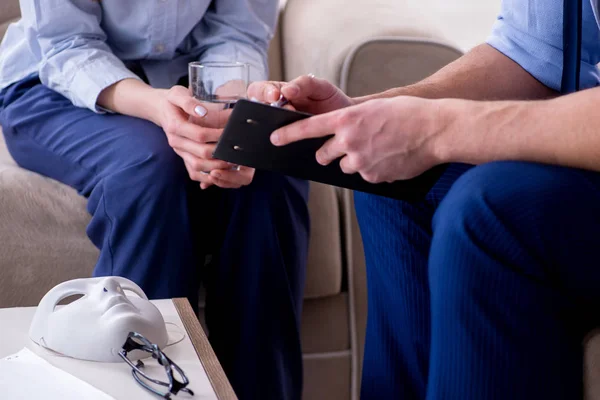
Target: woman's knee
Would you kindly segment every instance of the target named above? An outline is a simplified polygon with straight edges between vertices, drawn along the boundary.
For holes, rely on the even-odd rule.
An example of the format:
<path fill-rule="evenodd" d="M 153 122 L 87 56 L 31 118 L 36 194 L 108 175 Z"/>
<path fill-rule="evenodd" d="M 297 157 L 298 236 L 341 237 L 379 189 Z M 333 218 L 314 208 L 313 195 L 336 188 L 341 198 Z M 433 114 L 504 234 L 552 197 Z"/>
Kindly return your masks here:
<path fill-rule="evenodd" d="M 189 180 L 183 161 L 168 144 L 164 133 L 161 128 L 147 121 L 125 117 L 127 123 L 123 128 L 122 146 L 115 154 L 111 165 L 104 165 L 105 173 L 101 180 L 104 195 L 109 195 L 117 200 L 121 198 L 123 202 L 158 203 L 165 199 L 177 199 L 178 203 L 183 201 L 178 197 L 184 197 Z"/>

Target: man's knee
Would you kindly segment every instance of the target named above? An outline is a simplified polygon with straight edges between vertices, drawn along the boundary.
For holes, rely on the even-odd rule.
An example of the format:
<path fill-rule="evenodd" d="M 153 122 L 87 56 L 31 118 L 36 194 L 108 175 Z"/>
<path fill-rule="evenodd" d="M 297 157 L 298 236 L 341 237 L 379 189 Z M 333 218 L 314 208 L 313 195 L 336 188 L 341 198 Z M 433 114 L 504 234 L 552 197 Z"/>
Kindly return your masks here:
<path fill-rule="evenodd" d="M 489 231 L 505 228 L 515 231 L 528 227 L 533 228 L 543 225 L 550 215 L 565 207 L 568 200 L 565 196 L 566 185 L 573 181 L 578 172 L 567 168 L 533 163 L 504 161 L 485 164 L 471 169 L 458 179 L 440 205 L 433 219 L 434 231 L 442 234 L 449 230 L 469 229 L 484 234 Z"/>
<path fill-rule="evenodd" d="M 433 219 L 433 238 L 430 250 L 429 269 L 432 291 L 447 291 L 457 294 L 465 294 L 478 285 L 482 280 L 500 272 L 498 266 L 509 266 L 516 272 L 539 278 L 543 278 L 544 272 L 539 266 L 538 241 L 543 220 L 556 208 L 540 205 L 544 200 L 543 196 L 552 192 L 555 188 L 556 170 L 552 167 L 537 164 L 518 162 L 496 162 L 476 167 L 465 173 L 454 185 L 440 205 Z"/>

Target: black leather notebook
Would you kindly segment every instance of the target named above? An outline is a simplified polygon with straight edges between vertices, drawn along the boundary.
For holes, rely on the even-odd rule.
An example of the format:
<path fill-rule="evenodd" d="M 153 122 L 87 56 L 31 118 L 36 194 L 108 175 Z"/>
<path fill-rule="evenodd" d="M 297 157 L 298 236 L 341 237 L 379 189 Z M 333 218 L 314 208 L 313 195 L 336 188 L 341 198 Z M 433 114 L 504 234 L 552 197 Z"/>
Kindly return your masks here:
<path fill-rule="evenodd" d="M 280 172 L 286 175 L 359 191 L 402 200 L 415 201 L 423 199 L 445 169 L 445 165 L 437 166 L 413 179 L 388 183 L 373 184 L 366 181 L 358 174 L 349 175 L 342 172 L 339 166 L 339 160 L 327 166 L 322 166 L 316 161 L 315 153 L 329 137 L 304 140 L 280 147 L 274 146 L 270 141 L 270 134 L 279 128 L 302 119 L 310 117 L 311 115 L 240 99 L 235 106 L 214 153 L 214 157 L 221 160 L 258 169 Z"/>

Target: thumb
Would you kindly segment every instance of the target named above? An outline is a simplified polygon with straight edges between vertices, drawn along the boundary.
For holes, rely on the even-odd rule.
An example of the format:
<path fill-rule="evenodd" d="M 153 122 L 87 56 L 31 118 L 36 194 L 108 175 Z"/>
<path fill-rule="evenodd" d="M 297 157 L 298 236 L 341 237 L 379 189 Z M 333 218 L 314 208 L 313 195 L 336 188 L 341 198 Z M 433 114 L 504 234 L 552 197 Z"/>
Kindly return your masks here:
<path fill-rule="evenodd" d="M 329 99 L 337 92 L 337 88 L 327 80 L 314 77 L 314 75 L 308 74 L 297 78 L 282 87 L 281 92 L 287 99 L 291 101 L 295 99 L 309 98 L 312 100 L 319 101 Z"/>
<path fill-rule="evenodd" d="M 248 98 L 252 99 L 256 99 L 261 102 L 270 103 L 274 102 L 278 100 L 280 96 L 280 89 L 283 83 L 277 82 L 268 82 L 255 82 L 250 85 L 248 89 L 247 94 Z"/>

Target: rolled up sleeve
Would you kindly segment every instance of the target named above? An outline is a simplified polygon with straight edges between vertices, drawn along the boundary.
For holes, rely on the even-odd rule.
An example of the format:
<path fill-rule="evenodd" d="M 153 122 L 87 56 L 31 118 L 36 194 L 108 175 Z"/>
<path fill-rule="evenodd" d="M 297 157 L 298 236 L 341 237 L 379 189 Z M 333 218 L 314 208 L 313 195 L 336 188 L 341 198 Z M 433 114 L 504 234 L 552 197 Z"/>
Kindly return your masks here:
<path fill-rule="evenodd" d="M 104 89 L 121 80 L 128 78 L 140 79 L 128 69 L 122 61 L 114 55 L 106 42 L 106 36 L 100 25 L 102 10 L 97 2 L 86 0 L 27 0 L 22 2 L 23 18 L 27 19 L 31 27 L 30 33 L 37 36 L 33 42 L 38 45 L 37 52 L 41 60 L 39 73 L 40 79 L 43 84 L 68 98 L 75 106 L 87 108 L 98 113 L 105 112 L 95 104 L 99 95 Z"/>
<path fill-rule="evenodd" d="M 203 19 L 194 31 L 194 35 L 197 39 L 201 48 L 201 53 L 199 61 L 209 62 L 228 62 L 237 61 L 249 64 L 250 70 L 250 81 L 257 81 L 266 80 L 268 76 L 267 54 L 270 41 L 273 37 L 278 15 L 279 0 L 221 0 L 212 2 Z"/>
<path fill-rule="evenodd" d="M 553 6 L 549 7 L 547 2 L 520 0 L 503 0 L 501 12 L 493 27 L 491 35 L 487 38 L 487 43 L 517 63 L 540 82 L 552 89 L 559 91 L 561 86 L 563 57 L 562 40 L 562 3 L 558 2 Z M 597 67 L 582 58 L 581 63 L 581 88 L 587 88 L 597 86 L 599 77 Z"/>

